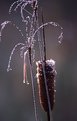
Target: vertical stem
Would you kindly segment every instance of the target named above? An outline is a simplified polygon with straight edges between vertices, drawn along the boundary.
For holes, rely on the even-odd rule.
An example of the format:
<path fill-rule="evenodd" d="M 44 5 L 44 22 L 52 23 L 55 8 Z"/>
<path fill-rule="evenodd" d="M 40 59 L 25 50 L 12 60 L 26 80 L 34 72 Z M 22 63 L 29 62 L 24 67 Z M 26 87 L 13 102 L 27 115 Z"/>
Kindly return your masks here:
<path fill-rule="evenodd" d="M 39 51 L 41 62 L 43 59 L 43 54 L 41 41 L 40 32 L 39 30 L 37 33 L 38 42 L 39 46 L 39 50 L 40 52 Z M 36 29 L 40 28 L 39 27 L 39 23 L 38 16 L 38 8 L 36 14 L 37 18 L 36 25 Z"/>
<path fill-rule="evenodd" d="M 34 111 L 35 115 L 35 120 L 38 121 L 37 116 L 36 101 L 35 98 L 35 91 L 34 82 L 33 73 L 32 69 L 33 71 L 32 67 L 31 54 L 31 47 L 29 47 L 29 61 L 30 71 L 32 84 L 32 89 L 33 97 L 34 109 L 35 113 Z"/>
<path fill-rule="evenodd" d="M 33 12 L 31 20 L 30 30 L 29 35 L 30 36 L 30 40 L 28 48 L 28 52 L 29 56 L 28 54 L 29 61 L 30 71 L 31 76 L 32 88 L 33 98 L 34 110 L 35 116 L 35 120 L 38 121 L 37 116 L 36 102 L 35 91 L 34 81 L 33 74 L 32 61 L 31 54 L 32 54 L 31 50 L 32 52 L 32 48 L 31 48 L 33 40 L 32 36 L 34 31 L 34 23 L 35 13 L 34 15 L 35 11 L 35 8 L 34 10 L 35 4 L 36 1 L 34 1 L 33 6 Z"/>
<path fill-rule="evenodd" d="M 48 110 L 47 113 L 47 120 L 50 121 L 50 114 Z"/>
<path fill-rule="evenodd" d="M 44 57 L 43 58 L 45 63 L 46 59 L 46 48 L 45 35 L 45 31 L 43 26 L 43 40 L 44 52 Z M 42 12 L 42 24 L 44 24 L 43 11 Z"/>
<path fill-rule="evenodd" d="M 44 51 L 43 62 L 42 67 L 43 65 L 43 72 L 44 76 L 45 86 L 47 98 L 47 106 L 48 104 L 47 117 L 48 121 L 50 121 L 50 113 L 51 111 L 50 106 L 50 102 L 48 88 L 47 84 L 46 71 L 46 48 L 45 35 L 45 31 L 43 26 L 43 41 Z M 44 24 L 43 11 L 42 9 L 42 24 Z"/>
<path fill-rule="evenodd" d="M 31 58 L 31 47 L 28 48 L 29 54 L 29 60 L 31 65 L 32 65 Z"/>

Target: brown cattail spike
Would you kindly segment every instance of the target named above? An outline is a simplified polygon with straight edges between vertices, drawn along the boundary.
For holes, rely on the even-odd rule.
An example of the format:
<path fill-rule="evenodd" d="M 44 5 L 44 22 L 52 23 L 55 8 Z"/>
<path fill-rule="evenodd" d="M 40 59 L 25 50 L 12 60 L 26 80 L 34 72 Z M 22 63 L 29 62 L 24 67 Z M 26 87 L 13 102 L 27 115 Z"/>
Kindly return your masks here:
<path fill-rule="evenodd" d="M 54 104 L 55 100 L 55 77 L 56 73 L 55 68 L 55 61 L 51 59 L 52 60 L 47 60 L 45 66 L 45 72 L 47 84 L 49 97 L 50 105 L 52 111 L 53 109 Z M 39 95 L 40 103 L 43 108 L 47 113 L 49 109 L 48 108 L 48 101 L 47 97 L 46 92 L 45 84 L 43 70 L 42 63 L 43 62 L 39 61 L 37 63 L 36 61 L 37 69 L 37 79 L 39 91 Z"/>

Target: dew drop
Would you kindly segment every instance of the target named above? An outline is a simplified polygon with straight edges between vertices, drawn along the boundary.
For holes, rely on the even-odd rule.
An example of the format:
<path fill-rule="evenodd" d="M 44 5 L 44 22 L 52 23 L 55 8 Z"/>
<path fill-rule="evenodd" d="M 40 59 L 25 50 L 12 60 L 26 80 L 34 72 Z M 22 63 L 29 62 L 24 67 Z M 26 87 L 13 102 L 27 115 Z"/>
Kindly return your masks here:
<path fill-rule="evenodd" d="M 11 68 L 7 68 L 7 72 L 8 72 L 12 70 Z"/>
<path fill-rule="evenodd" d="M 26 82 L 26 86 L 27 85 L 31 84 L 27 81 L 29 80 L 23 80 L 24 85 Z"/>
<path fill-rule="evenodd" d="M 58 41 L 60 45 L 62 42 L 63 37 L 63 33 L 62 31 L 59 37 L 58 36 L 59 41 Z"/>

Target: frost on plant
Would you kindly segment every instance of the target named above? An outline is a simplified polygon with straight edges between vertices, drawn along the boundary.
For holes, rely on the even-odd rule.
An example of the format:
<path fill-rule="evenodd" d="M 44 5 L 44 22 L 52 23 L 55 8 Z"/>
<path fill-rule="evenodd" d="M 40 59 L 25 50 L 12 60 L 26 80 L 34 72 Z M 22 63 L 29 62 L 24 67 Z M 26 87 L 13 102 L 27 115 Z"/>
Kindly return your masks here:
<path fill-rule="evenodd" d="M 45 61 L 43 60 L 44 52 L 42 52 L 42 48 L 41 45 L 43 45 L 44 47 L 43 40 L 41 40 L 40 34 L 40 30 L 42 30 L 47 26 L 49 25 L 54 27 L 58 27 L 61 31 L 61 32 L 58 38 L 59 40 L 58 42 L 61 44 L 63 36 L 63 32 L 62 29 L 63 29 L 58 23 L 50 21 L 51 22 L 43 23 L 39 26 L 38 15 L 38 1 L 36 0 L 17 0 L 19 1 L 15 1 L 10 7 L 9 12 L 10 15 L 14 10 L 15 12 L 18 8 L 20 9 L 20 13 L 21 17 L 23 23 L 25 23 L 25 30 L 26 38 L 22 31 L 16 24 L 11 21 L 6 21 L 1 24 L 0 35 L 0 42 L 1 40 L 2 33 L 4 29 L 4 28 L 10 24 L 17 29 L 20 34 L 21 34 L 22 38 L 24 38 L 24 43 L 17 43 L 12 50 L 10 55 L 8 63 L 7 71 L 8 73 L 11 69 L 12 70 L 11 64 L 12 62 L 12 57 L 15 51 L 18 46 L 20 47 L 20 57 L 23 58 L 23 83 L 25 83 L 25 81 L 28 85 L 29 83 L 27 77 L 27 73 L 26 69 L 27 67 L 26 60 L 28 57 L 30 67 L 30 71 L 32 84 L 33 97 L 34 101 L 35 117 L 36 121 L 38 120 L 37 118 L 36 105 L 35 101 L 35 97 L 34 82 L 32 66 L 34 61 L 35 63 L 35 53 L 36 53 L 34 49 L 34 46 L 37 41 L 38 43 L 40 54 L 41 61 Z M 26 7 L 26 6 L 30 7 L 32 11 L 27 10 Z M 36 37 L 37 35 L 37 39 L 35 39 Z M 26 14 L 23 13 L 25 12 Z"/>
<path fill-rule="evenodd" d="M 13 10 L 16 11 L 19 6 L 20 8 L 20 12 L 22 20 L 22 21 L 26 23 L 26 30 L 25 28 L 26 34 L 26 39 L 24 36 L 21 29 L 17 26 L 11 21 L 5 21 L 1 24 L 0 37 L 0 42 L 1 40 L 2 32 L 7 25 L 10 24 L 16 28 L 20 33 L 21 35 L 25 40 L 25 42 L 23 43 L 19 43 L 16 45 L 15 46 L 12 51 L 10 55 L 10 58 L 9 59 L 7 71 L 10 71 L 11 69 L 11 64 L 12 56 L 15 50 L 18 46 L 21 46 L 20 52 L 21 54 L 21 58 L 24 54 L 24 50 L 25 48 L 28 53 L 28 49 L 30 46 L 32 50 L 33 49 L 35 42 L 38 41 L 38 40 L 35 40 L 35 35 L 39 36 L 38 35 L 38 33 L 40 30 L 41 29 L 46 26 L 51 25 L 55 27 L 59 27 L 61 30 L 61 32 L 58 38 L 60 40 L 57 42 L 61 43 L 63 37 L 63 33 L 62 29 L 64 29 L 57 23 L 53 22 L 49 22 L 45 23 L 40 26 L 39 25 L 37 18 L 38 16 L 37 10 L 38 8 L 38 3 L 37 5 L 38 1 L 36 0 L 19 0 L 15 2 L 10 6 L 9 12 L 10 14 Z M 27 5 L 31 5 L 32 11 L 32 13 L 30 13 L 30 12 L 26 10 L 26 6 L 29 6 Z M 30 15 L 26 16 L 26 19 L 23 13 L 24 11 Z M 28 23 L 29 25 L 30 23 L 30 27 L 29 30 L 31 31 L 28 31 Z M 34 28 L 34 26 L 35 24 L 37 29 Z M 39 38 L 38 36 L 39 42 L 40 41 L 41 41 Z"/>

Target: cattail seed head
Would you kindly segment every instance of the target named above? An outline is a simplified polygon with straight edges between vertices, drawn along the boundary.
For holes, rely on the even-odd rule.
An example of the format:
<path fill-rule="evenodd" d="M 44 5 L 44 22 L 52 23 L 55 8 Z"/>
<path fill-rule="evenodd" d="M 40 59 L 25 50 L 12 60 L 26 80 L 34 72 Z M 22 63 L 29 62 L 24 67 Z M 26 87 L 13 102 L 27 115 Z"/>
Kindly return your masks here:
<path fill-rule="evenodd" d="M 55 78 L 56 74 L 55 67 L 55 61 L 51 59 L 49 61 L 48 59 L 45 63 L 45 68 L 44 66 L 45 70 L 45 73 L 47 85 L 49 98 L 51 109 L 52 111 L 53 109 L 53 108 L 55 100 Z M 43 108 L 47 113 L 48 110 L 48 102 L 46 90 L 45 85 L 45 81 L 44 77 L 43 66 L 42 67 L 43 63 L 42 65 L 43 62 L 39 61 L 37 63 L 36 61 L 37 69 L 37 73 L 36 77 L 37 75 L 37 80 L 39 92 L 39 95 L 40 103 Z"/>

